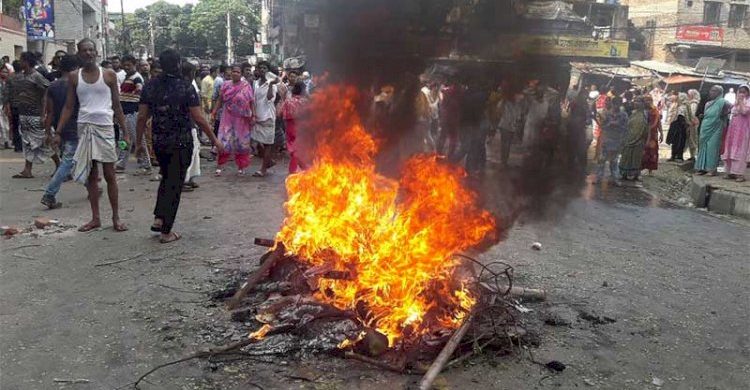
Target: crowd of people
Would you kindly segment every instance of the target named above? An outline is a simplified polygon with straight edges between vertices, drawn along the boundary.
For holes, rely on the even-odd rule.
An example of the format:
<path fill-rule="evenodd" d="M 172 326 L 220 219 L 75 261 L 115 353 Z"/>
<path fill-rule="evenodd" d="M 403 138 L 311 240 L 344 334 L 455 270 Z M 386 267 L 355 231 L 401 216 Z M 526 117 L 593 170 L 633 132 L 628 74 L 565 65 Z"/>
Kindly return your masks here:
<path fill-rule="evenodd" d="M 4 56 L 0 69 L 0 145 L 23 153 L 25 166 L 14 178 L 33 179 L 34 165 L 51 158 L 57 166 L 40 202 L 51 210 L 63 206 L 56 198 L 64 181 L 74 180 L 86 186 L 93 218 L 78 230 L 85 232 L 102 226 L 99 208 L 101 176 L 106 183 L 114 230 L 127 231 L 119 216 L 117 174 L 127 172 L 133 153 L 138 167 L 132 172 L 160 182 L 151 230 L 160 234 L 163 244 L 181 239 L 173 228 L 182 192 L 200 188 L 195 179 L 201 175 L 201 157 L 216 162 L 215 176 L 225 175 L 233 161 L 238 175 L 246 175 L 253 155 L 260 157 L 260 168 L 251 175 L 264 179 L 282 151 L 289 153 L 289 174 L 306 168 L 297 146 L 300 120 L 313 87 L 309 73 L 293 69 L 279 70 L 268 62 L 202 66 L 182 60 L 176 51 L 168 48 L 155 59 L 142 60 L 129 55 L 111 57 L 99 63 L 95 44 L 89 38 L 78 42 L 76 55 L 58 51 L 48 66 L 42 64 L 38 53 L 24 52 L 14 63 Z M 406 157 L 416 152 L 436 153 L 478 177 L 486 168 L 489 153 L 504 168 L 511 166 L 511 150 L 521 151 L 523 160 L 543 169 L 557 165 L 582 172 L 588 168 L 589 152 L 593 152 L 594 184 L 606 179 L 607 164 L 611 183 L 620 184 L 621 180 L 640 181 L 642 172 L 653 173 L 659 166 L 660 145 L 665 142 L 672 147 L 669 161 L 682 162 L 687 148 L 697 175 L 715 176 L 722 161 L 729 179 L 744 182 L 750 147 L 750 87 L 745 85 L 725 98 L 722 86 L 712 86 L 703 105 L 699 91 L 664 92 L 664 85 L 618 91 L 613 88 L 570 88 L 567 92 L 538 80 L 524 82 L 506 81 L 494 84 L 448 74 L 427 73 L 411 86 L 382 85 L 362 95 L 372 103 L 366 126 L 377 136 L 387 129 L 401 131 L 397 144 L 388 145 Z M 405 109 L 415 121 L 398 122 Z M 210 153 L 201 154 L 201 145 L 212 146 Z"/>
<path fill-rule="evenodd" d="M 240 175 L 246 174 L 252 153 L 262 157 L 261 167 L 252 176 L 266 177 L 280 148 L 288 148 L 291 156 L 288 172 L 293 173 L 305 166 L 295 154 L 296 124 L 312 85 L 308 72 L 289 70 L 279 77 L 276 70 L 269 62 L 260 62 L 254 67 L 247 63 L 199 68 L 194 64 L 183 60 L 175 50 L 167 49 L 156 59 L 140 60 L 130 55 L 115 56 L 99 63 L 95 43 L 87 38 L 78 42 L 76 55 L 58 51 L 49 66 L 41 64 L 39 55 L 25 51 L 13 64 L 5 57 L 0 67 L 0 145 L 24 154 L 25 166 L 15 179 L 32 179 L 34 166 L 50 158 L 55 164 L 55 172 L 46 187 L 40 203 L 52 210 L 63 206 L 56 197 L 64 181 L 73 181 L 86 185 L 93 218 L 78 230 L 84 233 L 102 226 L 99 206 L 101 177 L 106 181 L 114 231 L 125 231 L 129 228 L 120 219 L 116 174 L 128 171 L 130 158 L 134 153 L 138 164 L 134 174 L 147 176 L 160 182 L 151 230 L 161 234 L 160 241 L 166 244 L 180 239 L 180 235 L 172 230 L 183 191 L 192 191 L 200 186 L 194 181 L 200 175 L 201 144 L 212 145 L 208 160 L 217 160 L 216 176 L 220 176 L 229 162 L 233 160 Z"/>

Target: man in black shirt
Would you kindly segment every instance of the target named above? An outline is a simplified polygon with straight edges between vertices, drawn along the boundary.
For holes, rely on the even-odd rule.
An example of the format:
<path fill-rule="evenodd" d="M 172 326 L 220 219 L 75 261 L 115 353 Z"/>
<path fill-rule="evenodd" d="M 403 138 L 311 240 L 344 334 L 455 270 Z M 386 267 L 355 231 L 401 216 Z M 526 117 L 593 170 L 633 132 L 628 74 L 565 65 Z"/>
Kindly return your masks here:
<path fill-rule="evenodd" d="M 154 214 L 155 220 L 150 230 L 161 233 L 161 243 L 169 243 L 178 240 L 182 237 L 172 230 L 178 208 L 187 170 L 191 163 L 193 151 L 193 139 L 191 129 L 191 120 L 198 125 L 219 151 L 223 151 L 222 145 L 213 133 L 202 113 L 199 96 L 191 84 L 181 77 L 181 58 L 176 51 L 169 49 L 161 53 L 159 59 L 163 73 L 148 82 L 141 95 L 137 124 L 137 144 L 139 149 L 144 149 L 143 139 L 148 119 L 153 118 L 152 130 L 154 151 L 159 162 L 161 177 Z"/>
<path fill-rule="evenodd" d="M 55 134 L 52 133 L 52 126 L 58 124 L 64 106 L 68 91 L 69 73 L 76 71 L 79 67 L 78 57 L 74 55 L 65 55 L 60 60 L 58 65 L 60 73 L 60 77 L 50 85 L 45 96 L 45 102 L 43 115 L 44 125 L 47 135 L 51 139 L 53 144 L 58 146 L 61 154 L 61 164 L 50 181 L 40 202 L 52 210 L 58 208 L 63 205 L 55 199 L 63 182 L 69 178 L 73 169 L 75 152 L 78 144 L 77 121 L 78 107 L 75 107 L 73 116 L 64 129 L 56 129 Z"/>

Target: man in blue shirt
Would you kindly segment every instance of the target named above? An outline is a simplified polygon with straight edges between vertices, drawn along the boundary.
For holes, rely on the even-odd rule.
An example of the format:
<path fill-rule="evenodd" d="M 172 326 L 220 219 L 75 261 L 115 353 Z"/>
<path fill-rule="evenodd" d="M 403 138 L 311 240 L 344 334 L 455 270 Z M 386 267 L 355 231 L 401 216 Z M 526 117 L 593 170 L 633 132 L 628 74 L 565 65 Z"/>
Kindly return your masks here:
<path fill-rule="evenodd" d="M 74 156 L 78 145 L 77 122 L 78 107 L 75 107 L 73 116 L 64 129 L 56 129 L 55 134 L 52 133 L 52 125 L 58 123 L 64 106 L 67 95 L 69 74 L 80 67 L 77 55 L 66 55 L 59 60 L 60 78 L 53 82 L 46 91 L 43 117 L 46 134 L 60 150 L 61 158 L 60 165 L 48 185 L 42 198 L 41 203 L 51 209 L 61 208 L 62 204 L 55 199 L 63 182 L 69 179 L 74 165 Z"/>

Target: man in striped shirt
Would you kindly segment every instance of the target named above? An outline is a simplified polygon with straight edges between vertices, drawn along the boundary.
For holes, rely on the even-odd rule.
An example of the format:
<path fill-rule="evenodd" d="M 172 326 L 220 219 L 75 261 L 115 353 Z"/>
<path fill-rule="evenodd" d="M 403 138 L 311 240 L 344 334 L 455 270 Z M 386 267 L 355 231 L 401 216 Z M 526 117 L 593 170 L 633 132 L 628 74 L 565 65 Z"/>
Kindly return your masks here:
<path fill-rule="evenodd" d="M 129 137 L 132 141 L 136 139 L 135 131 L 137 119 L 138 107 L 142 90 L 144 86 L 144 81 L 142 76 L 136 69 L 137 61 L 132 55 L 124 55 L 121 60 L 121 64 L 122 68 L 125 72 L 125 78 L 120 87 L 120 101 L 128 127 Z M 143 148 L 142 152 L 137 153 L 137 159 L 141 174 L 151 174 L 151 163 L 148 148 Z M 116 166 L 116 172 L 125 172 L 131 152 L 131 145 L 127 145 L 127 147 L 119 152 L 119 159 Z"/>

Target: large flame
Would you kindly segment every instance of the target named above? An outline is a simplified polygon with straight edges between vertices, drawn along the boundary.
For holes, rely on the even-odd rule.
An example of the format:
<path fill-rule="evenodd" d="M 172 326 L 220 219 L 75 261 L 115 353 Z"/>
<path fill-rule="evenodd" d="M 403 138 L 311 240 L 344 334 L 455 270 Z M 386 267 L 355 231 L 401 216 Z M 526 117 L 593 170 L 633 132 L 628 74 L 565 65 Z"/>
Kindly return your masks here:
<path fill-rule="evenodd" d="M 310 118 L 305 128 L 317 132 L 317 145 L 314 149 L 314 162 L 308 170 L 289 177 L 286 182 L 289 199 L 285 206 L 286 218 L 277 238 L 288 251 L 307 263 L 351 275 L 346 280 L 321 279 L 316 297 L 339 308 L 356 313 L 362 322 L 387 336 L 391 346 L 400 341 L 411 340 L 436 328 L 456 328 L 475 302 L 475 297 L 462 281 L 454 280 L 455 254 L 476 245 L 494 230 L 495 222 L 490 213 L 478 207 L 475 194 L 462 186 L 463 170 L 446 164 L 433 155 L 418 155 L 407 161 L 400 181 L 389 179 L 376 172 L 374 158 L 378 145 L 366 131 L 355 109 L 356 90 L 350 87 L 330 86 L 317 90 L 309 105 Z"/>

